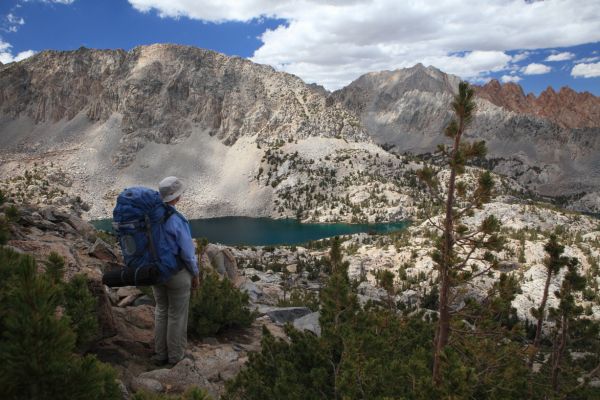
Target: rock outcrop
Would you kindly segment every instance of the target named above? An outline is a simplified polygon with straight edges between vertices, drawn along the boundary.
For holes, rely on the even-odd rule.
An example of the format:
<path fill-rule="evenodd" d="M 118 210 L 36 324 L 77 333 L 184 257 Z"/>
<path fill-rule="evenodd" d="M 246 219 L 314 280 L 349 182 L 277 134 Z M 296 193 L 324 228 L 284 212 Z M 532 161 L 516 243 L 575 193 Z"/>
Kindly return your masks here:
<path fill-rule="evenodd" d="M 478 110 L 471 128 L 467 133 L 469 137 L 485 139 L 488 145 L 489 164 L 495 171 L 514 178 L 530 190 L 546 196 L 576 196 L 597 192 L 600 184 L 600 99 L 588 93 L 577 93 L 566 87 L 556 93 L 550 87 L 538 97 L 524 94 L 520 86 L 512 83 L 501 85 L 495 80 L 484 86 L 476 88 Z M 338 102 L 359 115 L 362 123 L 376 142 L 400 152 L 425 153 L 433 151 L 445 139 L 441 133 L 451 117 L 449 106 L 460 78 L 446 74 L 435 68 L 419 64 L 411 68 L 363 75 L 346 87 L 331 94 L 330 102 Z M 579 209 L 590 211 L 598 208 L 600 204 L 591 204 L 578 202 Z"/>
<path fill-rule="evenodd" d="M 257 135 L 259 142 L 294 139 L 310 136 L 343 137 L 351 140 L 365 138 L 357 119 L 338 105 L 326 104 L 326 96 L 292 75 L 280 73 L 268 66 L 255 64 L 247 60 L 193 47 L 158 44 L 138 47 L 128 52 L 121 50 L 93 50 L 84 48 L 74 51 L 43 51 L 24 61 L 2 67 L 0 78 L 0 130 L 9 130 L 16 120 L 21 121 L 21 132 L 15 137 L 5 133 L 0 141 L 3 147 L 27 148 L 34 141 L 47 148 L 58 139 L 70 143 L 77 141 L 85 128 L 96 122 L 105 122 L 118 115 L 118 143 L 108 144 L 117 148 L 110 155 L 114 163 L 122 167 L 130 164 L 138 151 L 148 143 L 175 143 L 189 136 L 193 130 L 204 130 L 228 145 L 235 143 L 239 137 Z M 56 124 L 62 122 L 72 126 L 51 136 L 48 132 L 33 132 L 35 126 Z"/>
<path fill-rule="evenodd" d="M 578 93 L 568 87 L 562 87 L 557 93 L 552 87 L 548 87 L 537 97 L 531 93 L 525 95 L 520 85 L 513 83 L 501 84 L 495 79 L 482 86 L 476 87 L 476 92 L 478 96 L 489 101 L 494 104 L 505 109 L 516 113 L 527 114 L 550 120 L 563 128 L 571 129 L 584 128 L 600 128 L 600 98 L 595 96 L 588 92 Z"/>

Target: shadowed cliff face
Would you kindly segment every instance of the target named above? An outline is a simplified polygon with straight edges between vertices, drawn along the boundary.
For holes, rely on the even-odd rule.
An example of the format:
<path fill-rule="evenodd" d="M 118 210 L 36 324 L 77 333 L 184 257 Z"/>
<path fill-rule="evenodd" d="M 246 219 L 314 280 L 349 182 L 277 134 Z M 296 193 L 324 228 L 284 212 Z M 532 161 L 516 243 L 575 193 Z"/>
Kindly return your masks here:
<path fill-rule="evenodd" d="M 121 133 L 119 149 L 112 154 L 113 162 L 121 166 L 129 165 L 137 153 L 147 142 L 164 143 L 175 143 L 187 137 L 194 128 L 205 130 L 229 146 L 242 135 L 258 135 L 257 141 L 265 143 L 311 136 L 338 137 L 354 141 L 366 139 L 357 119 L 337 105 L 326 106 L 326 96 L 294 76 L 274 71 L 271 67 L 255 64 L 247 60 L 197 48 L 171 45 L 151 45 L 137 48 L 129 52 L 118 50 L 95 50 L 81 49 L 70 52 L 45 51 L 23 62 L 2 66 L 0 76 L 0 117 L 3 122 L 25 119 L 29 120 L 27 126 L 69 121 L 82 116 L 90 123 L 107 121 L 113 114 L 122 116 L 120 126 Z M 8 134 L 0 140 L 5 147 L 17 147 L 28 132 L 23 132 L 15 138 Z"/>
<path fill-rule="evenodd" d="M 538 97 L 523 94 L 521 87 L 515 84 L 500 85 L 496 80 L 481 87 L 476 87 L 478 111 L 467 136 L 485 139 L 488 143 L 489 153 L 496 171 L 515 177 L 528 187 L 545 195 L 566 195 L 599 190 L 600 184 L 600 99 L 588 93 L 577 93 L 568 88 L 561 89 L 558 93 L 549 88 Z M 339 103 L 358 114 L 364 126 L 377 143 L 395 146 L 395 150 L 401 152 L 425 153 L 433 151 L 438 144 L 445 141 L 442 132 L 450 118 L 449 105 L 458 86 L 459 78 L 442 72 L 433 67 L 418 66 L 400 70 L 366 74 L 339 91 L 332 93 L 330 101 Z"/>

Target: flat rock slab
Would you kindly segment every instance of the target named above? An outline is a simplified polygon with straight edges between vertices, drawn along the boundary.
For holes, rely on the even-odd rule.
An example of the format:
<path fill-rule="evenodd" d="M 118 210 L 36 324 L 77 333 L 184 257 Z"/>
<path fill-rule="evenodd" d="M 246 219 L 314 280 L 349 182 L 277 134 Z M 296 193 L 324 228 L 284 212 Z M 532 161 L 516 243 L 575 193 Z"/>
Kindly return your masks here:
<path fill-rule="evenodd" d="M 116 293 L 117 293 L 118 297 L 122 298 L 134 295 L 135 296 L 141 296 L 143 293 L 138 289 L 134 286 L 126 286 L 122 287 L 119 287 Z"/>
<path fill-rule="evenodd" d="M 97 238 L 93 245 L 91 247 L 88 252 L 89 255 L 104 261 L 113 262 L 117 262 L 118 260 L 117 256 L 109 245 L 101 239 Z"/>
<path fill-rule="evenodd" d="M 309 308 L 305 307 L 270 307 L 258 306 L 258 312 L 266 315 L 270 317 L 274 322 L 282 324 L 286 323 L 291 322 L 308 314 L 312 312 Z"/>
<path fill-rule="evenodd" d="M 137 392 L 141 390 L 144 390 L 149 392 L 158 393 L 162 392 L 164 389 L 162 384 L 157 380 L 149 378 L 137 377 L 131 381 L 131 387 L 134 392 Z"/>
<path fill-rule="evenodd" d="M 301 331 L 309 331 L 313 333 L 318 336 L 322 335 L 321 334 L 321 329 L 319 321 L 320 316 L 320 312 L 313 312 L 293 321 L 293 326 L 297 329 Z"/>
<path fill-rule="evenodd" d="M 116 307 L 112 308 L 114 318 L 119 337 L 125 340 L 144 343 L 151 343 L 153 340 L 154 314 L 154 307 L 143 305 L 138 307 L 124 307 L 126 308 Z"/>
<path fill-rule="evenodd" d="M 167 389 L 171 392 L 183 393 L 190 387 L 197 386 L 208 390 L 211 395 L 215 395 L 217 391 L 213 389 L 211 383 L 202 375 L 202 371 L 196 366 L 193 360 L 188 359 L 184 359 L 169 369 L 158 369 L 140 374 L 134 381 L 138 383 L 144 383 L 151 384 L 156 388 L 160 387 L 155 383 L 157 383 L 163 388 Z M 132 380 L 132 388 L 134 389 Z"/>
<path fill-rule="evenodd" d="M 130 295 L 120 300 L 118 304 L 118 307 L 126 307 L 132 305 L 137 298 L 137 295 Z"/>

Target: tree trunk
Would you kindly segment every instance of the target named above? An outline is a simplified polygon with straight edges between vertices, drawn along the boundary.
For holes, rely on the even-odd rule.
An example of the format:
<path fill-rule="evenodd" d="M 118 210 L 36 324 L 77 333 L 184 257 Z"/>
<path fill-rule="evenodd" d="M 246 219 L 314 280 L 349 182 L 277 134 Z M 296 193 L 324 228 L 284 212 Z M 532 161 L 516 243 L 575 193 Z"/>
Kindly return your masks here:
<path fill-rule="evenodd" d="M 450 326 L 450 316 L 448 298 L 451 282 L 450 271 L 452 267 L 452 258 L 454 242 L 453 210 L 455 189 L 456 173 L 456 166 L 454 161 L 458 152 L 463 126 L 463 122 L 461 118 L 459 128 L 456 134 L 454 145 L 451 157 L 451 171 L 449 179 L 443 237 L 442 262 L 439 269 L 440 276 L 439 315 L 439 319 L 434 342 L 433 379 L 435 384 L 439 385 L 441 381 L 441 373 L 440 368 L 441 358 L 441 354 L 448 342 Z"/>
<path fill-rule="evenodd" d="M 444 271 L 440 271 L 441 276 L 439 303 L 438 309 L 439 313 L 439 319 L 434 342 L 433 380 L 436 385 L 441 382 L 441 373 L 440 368 L 441 358 L 441 354 L 448 341 L 450 322 L 450 316 L 448 304 L 449 280 L 448 271 L 445 267 Z"/>
<path fill-rule="evenodd" d="M 562 319 L 562 324 L 560 336 L 559 340 L 554 353 L 554 358 L 552 368 L 552 385 L 554 392 L 558 394 L 559 389 L 558 378 L 560 366 L 566 345 L 567 338 L 568 332 L 568 320 L 567 316 L 563 314 Z"/>
<path fill-rule="evenodd" d="M 533 361 L 540 343 L 541 339 L 542 326 L 544 320 L 545 308 L 548 296 L 549 287 L 551 279 L 552 272 L 548 269 L 542 300 L 539 308 L 538 309 L 538 318 L 536 330 L 536 333 L 533 344 L 534 350 L 530 355 L 529 364 L 529 368 L 531 369 L 533 365 Z"/>
<path fill-rule="evenodd" d="M 552 277 L 551 271 L 548 271 L 543 294 L 542 300 L 540 306 L 538 310 L 539 317 L 537 322 L 536 333 L 534 340 L 534 345 L 537 349 L 541 340 L 542 325 L 544 320 L 545 308 L 548 296 L 550 282 Z"/>

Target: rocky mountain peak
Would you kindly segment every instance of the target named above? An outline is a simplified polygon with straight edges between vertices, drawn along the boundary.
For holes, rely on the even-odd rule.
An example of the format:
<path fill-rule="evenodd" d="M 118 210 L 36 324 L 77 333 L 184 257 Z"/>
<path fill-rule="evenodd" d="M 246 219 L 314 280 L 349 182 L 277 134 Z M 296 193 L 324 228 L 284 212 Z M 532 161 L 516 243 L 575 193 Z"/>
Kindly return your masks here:
<path fill-rule="evenodd" d="M 332 93 L 332 99 L 359 115 L 371 109 L 381 110 L 386 109 L 394 109 L 398 100 L 411 93 L 418 92 L 434 94 L 455 93 L 461 78 L 446 74 L 432 66 L 426 67 L 420 63 L 408 68 L 391 71 L 374 72 L 363 75 L 344 88 Z"/>
<path fill-rule="evenodd" d="M 296 76 L 275 71 L 272 67 L 253 63 L 248 60 L 194 47 L 169 44 L 156 44 L 134 48 L 128 52 L 121 50 L 98 50 L 82 48 L 74 51 L 43 51 L 28 59 L 5 67 L 0 78 L 0 116 L 6 121 L 18 121 L 33 130 L 40 124 L 72 123 L 78 125 L 101 124 L 113 119 L 118 120 L 120 129 L 119 148 L 111 154 L 114 163 L 123 167 L 129 165 L 138 151 L 150 142 L 168 144 L 183 140 L 195 130 L 206 131 L 228 145 L 235 143 L 241 136 L 258 136 L 258 142 L 270 142 L 310 136 L 336 137 L 352 140 L 368 140 L 358 119 L 337 105 L 327 103 L 327 94 L 306 84 Z M 11 136 L 0 139 L 2 147 L 29 146 L 22 138 L 28 134 L 21 132 L 16 143 Z M 30 141 L 45 138 L 29 137 Z"/>
<path fill-rule="evenodd" d="M 476 91 L 478 96 L 510 111 L 521 114 L 527 114 L 549 120 L 564 128 L 594 128 L 600 126 L 600 98 L 592 95 L 588 92 L 579 93 L 568 87 L 562 87 L 557 93 L 550 85 L 536 97 L 532 92 L 525 96 L 521 86 L 511 82 L 503 84 L 494 79 L 482 86 L 477 86 Z"/>

